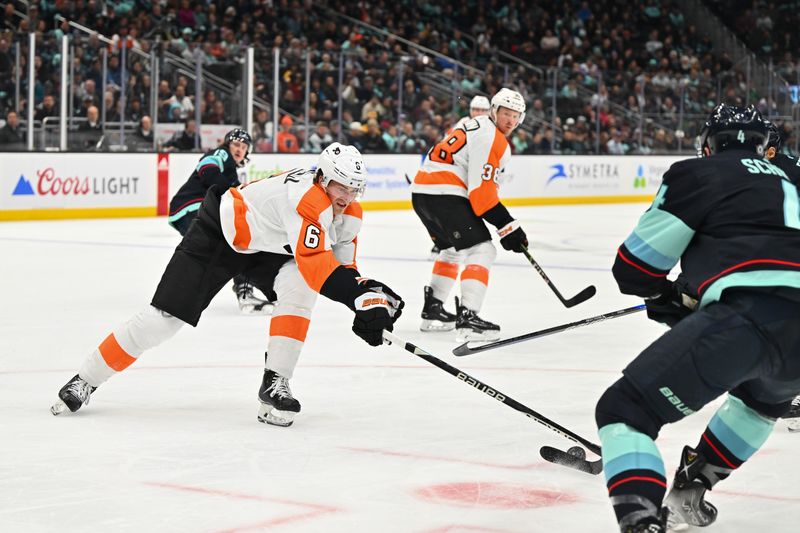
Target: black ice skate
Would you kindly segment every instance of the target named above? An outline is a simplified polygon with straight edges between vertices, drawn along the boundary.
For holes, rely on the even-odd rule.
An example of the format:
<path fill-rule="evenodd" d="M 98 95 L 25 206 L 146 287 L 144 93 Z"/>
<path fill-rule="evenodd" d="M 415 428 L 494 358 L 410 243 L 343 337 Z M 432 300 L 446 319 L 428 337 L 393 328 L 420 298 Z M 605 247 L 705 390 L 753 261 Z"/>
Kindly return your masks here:
<path fill-rule="evenodd" d="M 495 340 L 499 338 L 500 334 L 500 326 L 479 318 L 476 312 L 460 305 L 460 300 L 456 298 L 457 315 L 456 326 L 459 341 L 482 340 Z"/>
<path fill-rule="evenodd" d="M 265 423 L 285 427 L 292 426 L 294 416 L 301 411 L 300 403 L 292 395 L 287 379 L 274 371 L 265 369 L 263 378 L 259 393 L 259 399 L 261 403 L 258 415 L 258 421 Z"/>
<path fill-rule="evenodd" d="M 422 321 L 420 328 L 421 331 L 452 331 L 456 326 L 456 315 L 446 311 L 443 306 L 443 302 L 435 298 L 431 287 L 425 285 L 424 290 L 424 303 L 421 315 Z"/>
<path fill-rule="evenodd" d="M 89 402 L 90 396 L 97 388 L 90 385 L 78 375 L 76 375 L 61 388 L 58 394 L 59 399 L 50 409 L 52 414 L 56 416 L 68 411 L 73 412 L 78 411 L 81 407 Z"/>
<path fill-rule="evenodd" d="M 274 308 L 273 302 L 261 299 L 255 296 L 253 288 L 248 282 L 243 283 L 234 283 L 233 289 L 236 294 L 240 311 L 244 314 L 249 314 L 270 315 Z"/>
<path fill-rule="evenodd" d="M 797 396 L 792 402 L 790 410 L 783 418 L 786 419 L 787 423 L 788 430 L 791 432 L 800 432 L 800 396 Z"/>
<path fill-rule="evenodd" d="M 680 531 L 686 529 L 688 525 L 704 527 L 713 523 L 717 517 L 717 508 L 703 499 L 707 489 L 698 476 L 706 465 L 705 457 L 689 446 L 685 446 L 681 455 L 681 460 L 671 489 L 664 501 L 665 505 L 669 512 L 667 521 L 668 531 Z"/>

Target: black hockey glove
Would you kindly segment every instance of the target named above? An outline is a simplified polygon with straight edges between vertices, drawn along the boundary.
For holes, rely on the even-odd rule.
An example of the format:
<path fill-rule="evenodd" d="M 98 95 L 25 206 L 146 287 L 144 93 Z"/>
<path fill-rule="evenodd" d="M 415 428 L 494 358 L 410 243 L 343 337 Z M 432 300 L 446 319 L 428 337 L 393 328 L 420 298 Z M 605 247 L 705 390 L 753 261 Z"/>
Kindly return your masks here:
<path fill-rule="evenodd" d="M 394 322 L 401 316 L 404 303 L 400 296 L 384 284 L 375 280 L 361 278 L 359 282 L 360 292 L 354 300 L 355 315 L 352 328 L 353 332 L 372 346 L 378 346 L 383 343 L 382 330 L 392 331 Z"/>
<path fill-rule="evenodd" d="M 524 249 L 528 247 L 528 242 L 526 234 L 522 229 L 518 221 L 514 220 L 500 228 L 497 231 L 500 238 L 500 243 L 504 249 L 518 253 L 522 253 Z"/>
<path fill-rule="evenodd" d="M 682 282 L 680 276 L 676 282 L 670 282 L 669 288 L 663 293 L 645 300 L 646 310 L 648 318 L 657 322 L 673 327 L 684 318 L 693 312 L 697 305 L 697 300 L 686 293 L 688 289 Z"/>

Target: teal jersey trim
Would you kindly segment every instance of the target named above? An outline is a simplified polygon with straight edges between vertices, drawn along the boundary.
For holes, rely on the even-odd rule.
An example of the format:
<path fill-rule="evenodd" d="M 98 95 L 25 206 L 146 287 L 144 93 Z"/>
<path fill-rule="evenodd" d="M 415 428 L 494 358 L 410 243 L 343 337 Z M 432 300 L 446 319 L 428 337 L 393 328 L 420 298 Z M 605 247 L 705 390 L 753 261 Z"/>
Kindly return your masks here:
<path fill-rule="evenodd" d="M 668 271 L 676 264 L 694 236 L 695 231 L 679 218 L 674 215 L 659 208 L 668 187 L 663 185 L 660 190 L 650 209 L 643 214 L 632 233 L 624 243 L 627 249 L 640 260 L 658 269 Z"/>
<path fill-rule="evenodd" d="M 624 470 L 643 469 L 654 471 L 666 478 L 666 473 L 662 457 L 653 440 L 644 434 L 623 423 L 616 423 L 605 426 L 598 431 L 602 448 L 602 457 L 606 482 Z"/>
<path fill-rule="evenodd" d="M 642 261 L 655 268 L 660 270 L 669 271 L 677 262 L 679 258 L 672 257 L 663 255 L 642 239 L 634 232 L 624 242 L 625 247 L 635 256 Z"/>
<path fill-rule="evenodd" d="M 719 300 L 723 291 L 729 288 L 740 287 L 776 287 L 780 286 L 800 289 L 800 271 L 774 270 L 757 270 L 759 271 L 740 272 L 736 272 L 722 277 L 713 282 L 706 290 L 702 296 L 698 307 L 702 308 L 709 304 Z"/>
<path fill-rule="evenodd" d="M 787 226 L 796 229 L 800 229 L 800 201 L 798 198 L 797 186 L 790 182 L 784 180 L 781 184 L 784 192 L 784 203 L 783 207 L 784 211 L 784 221 Z"/>
<path fill-rule="evenodd" d="M 774 428 L 775 420 L 763 416 L 747 406 L 737 397 L 729 395 L 725 402 L 715 414 L 709 424 L 709 428 L 720 441 L 729 450 L 741 461 L 746 461 L 764 444 Z"/>
<path fill-rule="evenodd" d="M 183 217 L 188 213 L 196 211 L 200 209 L 202 202 L 197 202 L 187 206 L 179 211 L 175 214 L 168 217 L 167 222 L 171 223 Z"/>
<path fill-rule="evenodd" d="M 220 172 L 224 171 L 224 164 L 228 157 L 227 151 L 219 149 L 215 151 L 215 152 L 202 158 L 198 163 L 195 170 L 199 171 L 203 166 L 210 164 L 214 164 L 219 168 Z"/>

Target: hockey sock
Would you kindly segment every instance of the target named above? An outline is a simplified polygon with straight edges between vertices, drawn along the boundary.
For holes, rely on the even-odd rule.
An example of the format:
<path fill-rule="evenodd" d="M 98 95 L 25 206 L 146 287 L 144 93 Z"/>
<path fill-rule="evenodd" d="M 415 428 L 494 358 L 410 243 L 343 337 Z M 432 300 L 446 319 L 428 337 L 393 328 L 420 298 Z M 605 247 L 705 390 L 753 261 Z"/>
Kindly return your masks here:
<path fill-rule="evenodd" d="M 615 423 L 602 427 L 599 431 L 602 449 L 602 459 L 609 496 L 621 530 L 639 523 L 658 522 L 662 503 L 666 489 L 666 475 L 663 460 L 653 440 L 648 436 L 623 423 Z"/>
<path fill-rule="evenodd" d="M 738 398 L 729 394 L 727 399 L 715 414 L 704 432 L 696 448 L 706 459 L 707 463 L 697 477 L 708 490 L 719 481 L 726 478 L 754 454 L 764 443 L 773 430 L 776 420 L 772 419 L 760 414 L 746 405 Z"/>
<path fill-rule="evenodd" d="M 440 251 L 438 256 L 434 262 L 430 286 L 432 288 L 434 297 L 442 302 L 446 301 L 458 276 L 460 265 L 463 258 L 463 253 L 457 251 L 453 248 L 449 248 Z"/>
<path fill-rule="evenodd" d="M 92 386 L 97 387 L 103 383 L 116 373 L 122 371 L 133 363 L 144 351 L 160 344 L 174 335 L 185 324 L 181 320 L 152 306 L 149 306 L 135 315 L 120 327 L 116 328 L 89 356 L 84 362 L 79 370 L 79 375 Z"/>
<path fill-rule="evenodd" d="M 461 274 L 461 302 L 464 307 L 477 312 L 481 309 L 488 286 L 490 269 L 496 257 L 496 250 L 490 241 L 485 241 L 465 250 L 465 267 Z"/>

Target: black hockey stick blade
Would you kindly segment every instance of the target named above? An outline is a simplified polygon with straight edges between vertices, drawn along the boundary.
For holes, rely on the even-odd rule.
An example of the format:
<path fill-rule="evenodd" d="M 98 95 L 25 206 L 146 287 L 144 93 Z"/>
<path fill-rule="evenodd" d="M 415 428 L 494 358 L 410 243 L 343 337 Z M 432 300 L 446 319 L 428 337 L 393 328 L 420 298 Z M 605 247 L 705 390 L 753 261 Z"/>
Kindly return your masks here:
<path fill-rule="evenodd" d="M 569 299 L 562 300 L 563 305 L 568 308 L 575 306 L 593 297 L 596 293 L 596 288 L 594 285 L 590 285 L 582 290 L 581 292 Z"/>
<path fill-rule="evenodd" d="M 569 299 L 564 298 L 564 297 L 549 278 L 542 268 L 530 253 L 526 246 L 521 249 L 523 253 L 530 263 L 563 305 L 568 308 L 575 306 L 593 297 L 596 293 L 596 288 L 592 285 L 583 289 L 581 292 Z"/>
<path fill-rule="evenodd" d="M 540 450 L 540 454 L 542 458 L 549 462 L 560 465 L 594 475 L 600 474 L 603 471 L 602 458 L 595 461 L 589 461 L 585 459 L 556 448 L 548 446 L 543 446 Z"/>
<path fill-rule="evenodd" d="M 598 322 L 623 316 L 640 311 L 645 310 L 645 304 L 639 305 L 595 316 L 581 320 L 509 338 L 486 343 L 473 347 L 469 347 L 469 341 L 453 349 L 452 353 L 457 356 L 462 356 L 489 350 L 519 343 L 588 325 Z"/>

